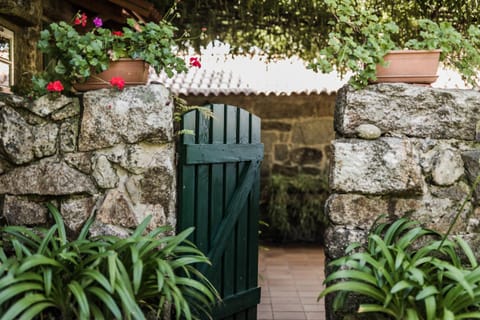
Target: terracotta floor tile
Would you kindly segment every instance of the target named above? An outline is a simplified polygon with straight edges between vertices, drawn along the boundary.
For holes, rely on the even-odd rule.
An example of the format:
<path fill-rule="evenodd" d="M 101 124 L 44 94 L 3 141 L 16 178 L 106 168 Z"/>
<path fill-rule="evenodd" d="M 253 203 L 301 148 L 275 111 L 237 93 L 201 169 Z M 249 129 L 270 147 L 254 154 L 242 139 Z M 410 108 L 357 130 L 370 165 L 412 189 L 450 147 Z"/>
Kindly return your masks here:
<path fill-rule="evenodd" d="M 257 320 L 325 320 L 325 309 L 323 299 L 317 303 L 317 298 L 324 286 L 324 253 L 322 248 L 311 246 L 297 246 L 293 245 L 279 246 L 272 246 L 264 245 L 259 251 L 259 284 L 262 288 L 261 303 L 258 308 L 258 315 Z"/>
<path fill-rule="evenodd" d="M 304 312 L 303 306 L 300 304 L 277 304 L 273 303 L 272 306 L 273 312 Z"/>
<path fill-rule="evenodd" d="M 303 304 L 304 311 L 307 312 L 325 312 L 325 308 L 324 303 L 319 302 L 316 304 Z"/>
<path fill-rule="evenodd" d="M 270 300 L 272 305 L 275 304 L 301 304 L 302 302 L 302 300 L 297 296 L 285 297 L 280 296 L 278 297 L 271 297 Z"/>
<path fill-rule="evenodd" d="M 306 312 L 306 314 L 307 320 L 325 320 L 325 312 Z"/>
<path fill-rule="evenodd" d="M 274 319 L 277 320 L 306 320 L 306 316 L 304 312 L 274 312 Z"/>
<path fill-rule="evenodd" d="M 271 312 L 259 312 L 261 311 L 257 312 L 257 320 L 274 320 L 273 313 Z"/>

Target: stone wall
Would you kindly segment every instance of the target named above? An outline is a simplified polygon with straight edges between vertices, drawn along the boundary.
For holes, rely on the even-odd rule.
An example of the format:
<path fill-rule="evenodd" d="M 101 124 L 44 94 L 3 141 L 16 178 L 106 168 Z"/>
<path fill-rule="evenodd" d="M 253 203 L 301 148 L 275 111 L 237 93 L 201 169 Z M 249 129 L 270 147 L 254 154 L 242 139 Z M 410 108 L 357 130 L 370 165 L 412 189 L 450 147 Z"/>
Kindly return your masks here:
<path fill-rule="evenodd" d="M 34 101 L 25 100 L 19 96 L 0 94 L 0 211 L 4 219 L 3 224 L 42 225 L 49 223 L 49 216 L 45 205 L 47 201 L 55 204 L 60 210 L 70 231 L 77 232 L 92 213 L 96 211 L 96 221 L 91 229 L 95 233 L 125 234 L 125 228 L 135 227 L 147 215 L 152 214 L 152 227 L 167 224 L 175 226 L 176 177 L 175 160 L 175 146 L 173 132 L 173 103 L 168 90 L 160 84 L 127 88 L 120 92 L 109 89 L 88 92 L 78 98 L 68 98 L 64 96 L 51 100 L 46 96 Z"/>
<path fill-rule="evenodd" d="M 262 141 L 265 147 L 265 155 L 262 165 L 262 176 L 266 177 L 274 173 L 280 173 L 288 175 L 294 175 L 300 172 L 316 175 L 328 169 L 329 163 L 331 142 L 334 138 L 333 123 L 333 113 L 335 102 L 335 95 L 319 94 L 295 94 L 290 96 L 262 95 L 224 95 L 203 97 L 199 96 L 184 96 L 188 103 L 194 105 L 203 105 L 209 103 L 224 103 L 240 107 L 262 118 Z"/>
<path fill-rule="evenodd" d="M 383 214 L 393 218 L 408 216 L 419 221 L 425 226 L 442 232 L 446 232 L 462 202 L 466 197 L 475 179 L 480 173 L 480 145 L 478 141 L 480 137 L 480 93 L 472 90 L 449 90 L 403 84 L 378 84 L 356 91 L 347 86 L 341 89 L 337 97 L 334 122 L 337 137 L 332 146 L 332 162 L 330 170 L 330 185 L 333 192 L 327 201 L 326 207 L 331 224 L 327 230 L 325 251 L 327 262 L 342 256 L 347 245 L 354 241 L 365 241 L 367 233 L 375 219 Z M 479 235 L 480 229 L 480 189 L 478 189 L 473 200 L 468 203 L 452 231 L 456 234 L 462 234 L 471 241 L 478 257 L 480 257 Z M 330 301 L 327 301 L 327 319 L 337 319 L 331 309 Z"/>

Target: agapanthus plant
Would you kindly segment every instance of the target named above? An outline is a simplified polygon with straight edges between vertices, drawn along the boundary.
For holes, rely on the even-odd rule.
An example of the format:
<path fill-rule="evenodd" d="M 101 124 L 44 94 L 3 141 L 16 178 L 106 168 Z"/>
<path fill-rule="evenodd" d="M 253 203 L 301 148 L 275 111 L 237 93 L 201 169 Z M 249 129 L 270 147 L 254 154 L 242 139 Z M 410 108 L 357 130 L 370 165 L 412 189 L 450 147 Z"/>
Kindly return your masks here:
<path fill-rule="evenodd" d="M 44 71 L 33 77 L 33 86 L 34 95 L 38 96 L 48 93 L 47 84 L 58 80 L 65 87 L 65 91 L 70 91 L 72 84 L 81 82 L 91 75 L 105 71 L 111 62 L 122 58 L 143 59 L 158 73 L 163 70 L 168 76 L 172 76 L 175 72 L 182 72 L 187 70 L 185 60 L 176 53 L 177 43 L 182 37 L 175 38 L 176 27 L 166 20 L 162 20 L 157 23 L 150 22 L 144 23 L 127 18 L 127 25 L 120 30 L 112 30 L 105 28 L 102 19 L 98 17 L 89 18 L 85 13 L 78 13 L 70 24 L 64 21 L 52 23 L 41 33 L 38 47 L 47 57 L 49 62 Z M 124 86 L 118 85 L 112 84 L 121 90 Z"/>

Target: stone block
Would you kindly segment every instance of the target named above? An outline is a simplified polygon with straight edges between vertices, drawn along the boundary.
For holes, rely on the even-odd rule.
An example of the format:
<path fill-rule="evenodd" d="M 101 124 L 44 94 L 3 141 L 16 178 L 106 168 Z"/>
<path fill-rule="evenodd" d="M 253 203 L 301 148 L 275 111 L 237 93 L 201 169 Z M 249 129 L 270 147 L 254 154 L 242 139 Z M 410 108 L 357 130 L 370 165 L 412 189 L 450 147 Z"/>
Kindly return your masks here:
<path fill-rule="evenodd" d="M 62 161 L 55 158 L 45 158 L 28 166 L 15 168 L 5 174 L 0 176 L 0 194 L 23 195 L 31 194 L 34 195 L 66 195 L 86 193 L 87 194 L 95 194 L 97 190 L 91 178 L 88 176 L 72 168 Z"/>
<path fill-rule="evenodd" d="M 311 145 L 329 143 L 335 138 L 332 119 L 330 118 L 319 118 L 317 119 L 310 119 L 302 121 L 298 121 L 293 125 L 292 132 L 292 143 L 296 144 Z"/>
<path fill-rule="evenodd" d="M 48 222 L 48 210 L 45 204 L 41 202 L 31 200 L 25 197 L 19 197 L 15 196 L 5 195 L 3 209 L 3 215 L 9 225 L 25 225 L 27 226 L 42 225 Z"/>
<path fill-rule="evenodd" d="M 84 94 L 84 110 L 81 125 L 79 140 L 79 151 L 87 151 L 109 147 L 122 143 L 130 144 L 144 141 L 156 143 L 163 143 L 173 141 L 173 105 L 170 101 L 170 94 L 163 85 L 153 85 L 128 87 L 119 92 L 106 89 L 91 91 Z"/>
<path fill-rule="evenodd" d="M 330 183 L 332 190 L 343 193 L 348 192 L 383 195 L 388 194 L 422 194 L 423 178 L 421 172 L 421 168 L 415 159 L 414 150 L 409 140 L 396 138 L 381 138 L 376 140 L 362 140 L 352 139 L 334 140 L 333 145 L 333 154 Z"/>
<path fill-rule="evenodd" d="M 323 154 L 321 150 L 314 148 L 304 147 L 306 148 L 298 148 L 291 151 L 290 158 L 292 162 L 297 164 L 299 165 L 320 164 L 322 160 L 323 156 Z"/>
<path fill-rule="evenodd" d="M 285 161 L 289 159 L 289 148 L 287 144 L 276 144 L 274 147 L 275 162 L 276 161 Z"/>
<path fill-rule="evenodd" d="M 480 95 L 477 90 L 442 89 L 398 83 L 393 84 L 380 84 L 368 86 L 362 90 L 355 90 L 349 86 L 345 86 L 338 92 L 335 113 L 335 128 L 338 133 L 346 137 L 354 137 L 356 128 L 361 124 L 368 123 L 375 125 L 383 132 L 400 134 L 412 137 L 446 139 L 474 140 L 476 136 L 476 125 L 480 118 Z"/>

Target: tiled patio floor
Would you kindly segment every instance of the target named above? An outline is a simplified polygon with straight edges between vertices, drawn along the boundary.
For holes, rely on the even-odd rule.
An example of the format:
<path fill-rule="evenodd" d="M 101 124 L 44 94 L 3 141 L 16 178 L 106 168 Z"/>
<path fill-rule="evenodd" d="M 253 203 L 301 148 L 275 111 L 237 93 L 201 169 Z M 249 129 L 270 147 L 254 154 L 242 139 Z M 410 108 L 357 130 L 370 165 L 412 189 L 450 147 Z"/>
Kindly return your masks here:
<path fill-rule="evenodd" d="M 323 287 L 324 273 L 324 255 L 323 248 L 319 246 L 303 245 L 288 245 L 284 246 L 270 245 L 263 245 L 259 252 L 259 283 L 262 292 L 261 301 L 258 307 L 258 320 L 325 320 L 324 300 L 317 302 L 317 297 Z"/>

